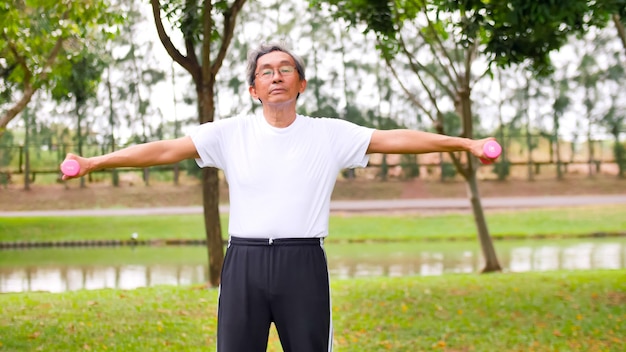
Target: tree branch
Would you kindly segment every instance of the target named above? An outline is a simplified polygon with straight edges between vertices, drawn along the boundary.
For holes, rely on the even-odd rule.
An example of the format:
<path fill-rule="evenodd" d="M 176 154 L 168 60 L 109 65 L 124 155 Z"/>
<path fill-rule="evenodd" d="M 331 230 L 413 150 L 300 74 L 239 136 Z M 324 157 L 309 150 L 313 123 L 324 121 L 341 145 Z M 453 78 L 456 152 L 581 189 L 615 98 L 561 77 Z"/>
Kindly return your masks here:
<path fill-rule="evenodd" d="M 424 71 L 439 84 L 438 85 L 454 98 L 451 91 L 436 77 L 436 75 L 419 62 L 415 62 L 411 53 L 407 49 L 401 36 L 400 39 L 401 47 L 409 61 L 409 64 L 414 72 L 415 72 L 423 88 L 427 92 L 429 99 L 435 107 L 439 116 L 441 112 L 438 106 L 437 101 L 432 92 L 425 83 L 419 71 Z"/>
<path fill-rule="evenodd" d="M 26 85 L 26 84 L 23 95 L 18 102 L 17 102 L 4 113 L 0 118 L 0 130 L 3 131 L 10 121 L 18 115 L 27 105 L 30 101 L 36 90 L 30 84 Z M 0 136 L 2 133 L 0 132 Z"/>
<path fill-rule="evenodd" d="M 231 41 L 234 35 L 234 29 L 236 25 L 236 20 L 241 9 L 246 1 L 247 0 L 235 0 L 234 2 L 228 11 L 224 13 L 224 20 L 223 35 L 221 45 L 218 54 L 216 58 L 213 62 L 211 68 L 212 75 L 216 75 L 221 67 Z"/>
<path fill-rule="evenodd" d="M 9 42 L 10 49 L 15 56 L 20 65 L 24 69 L 23 92 L 23 96 L 0 117 L 0 130 L 4 129 L 12 119 L 16 117 L 27 105 L 38 88 L 37 89 L 38 84 L 33 85 L 31 81 L 33 77 L 32 71 L 28 67 L 24 58 L 19 53 L 12 43 L 7 40 Z M 45 80 L 48 75 L 50 67 L 53 65 L 55 60 L 62 48 L 64 40 L 64 37 L 59 37 L 54 45 L 41 69 L 41 72 L 37 80 L 40 81 Z M 62 16 L 65 18 L 67 13 Z"/>
<path fill-rule="evenodd" d="M 212 12 L 213 8 L 212 1 L 204 1 L 203 4 L 204 5 L 203 10 L 204 15 L 203 24 L 203 37 L 204 37 L 202 49 L 202 56 L 201 60 L 203 65 L 202 68 L 202 75 L 204 81 L 212 79 L 213 76 L 211 66 L 211 41 L 210 39 L 212 35 L 214 23 L 212 16 Z M 213 82 L 209 83 L 213 85 Z"/>
<path fill-rule="evenodd" d="M 614 23 L 616 27 L 618 34 L 619 37 L 625 50 L 626 50 L 626 31 L 619 15 L 620 14 L 613 14 L 612 17 Z"/>
<path fill-rule="evenodd" d="M 429 30 L 434 37 L 435 41 L 438 45 L 438 47 L 443 55 L 447 59 L 454 76 L 458 78 L 458 73 L 454 65 L 454 62 L 450 56 L 439 36 L 434 28 L 432 23 L 427 13 L 426 7 L 424 5 L 423 11 L 427 21 Z M 445 67 L 439 58 L 439 55 L 436 54 L 436 49 L 435 45 L 429 45 L 433 52 L 434 56 L 452 83 L 456 82 L 455 80 Z M 421 36 L 425 39 L 423 33 L 419 32 Z"/>
<path fill-rule="evenodd" d="M 166 51 L 172 59 L 189 72 L 192 76 L 195 82 L 201 82 L 201 75 L 200 66 L 195 58 L 195 54 L 192 47 L 189 53 L 189 46 L 187 46 L 188 53 L 188 57 L 185 56 L 178 51 L 165 31 L 161 17 L 159 0 L 150 0 L 155 24 L 159 38 Z"/>
<path fill-rule="evenodd" d="M 459 158 L 456 154 L 455 152 L 451 152 L 447 153 L 449 154 L 458 172 L 467 180 L 469 176 L 470 169 L 472 165 L 472 161 L 468 160 L 468 166 L 466 169 L 464 166 L 461 162 Z M 468 159 L 470 154 L 471 153 L 468 153 Z"/>
<path fill-rule="evenodd" d="M 414 104 L 421 110 L 435 123 L 435 119 L 429 110 L 425 108 L 425 107 L 415 95 L 410 91 L 408 89 L 401 80 L 396 71 L 391 63 L 388 58 L 385 58 L 385 61 L 389 69 L 391 70 L 392 74 L 400 85 L 402 89 L 407 95 L 410 101 Z"/>
<path fill-rule="evenodd" d="M 478 44 L 474 42 L 467 50 L 466 52 L 465 63 L 465 81 L 469 85 L 470 85 L 471 79 L 471 69 L 474 59 L 476 55 Z"/>
<path fill-rule="evenodd" d="M 403 38 L 401 36 L 399 38 L 402 50 L 409 60 L 409 63 L 413 71 L 420 77 L 420 82 L 422 80 L 418 73 L 418 72 L 423 71 L 429 75 L 452 99 L 454 99 L 455 94 L 455 90 L 451 90 L 438 76 L 437 74 L 418 61 L 414 61 L 412 53 L 408 51 L 404 42 Z M 441 62 L 440 65 L 445 72 L 446 70 L 445 66 Z M 422 82 L 423 87 L 428 90 L 424 83 Z M 454 81 L 451 81 L 454 88 Z M 431 100 L 433 99 L 431 96 Z M 429 93 L 430 96 L 430 90 Z"/>

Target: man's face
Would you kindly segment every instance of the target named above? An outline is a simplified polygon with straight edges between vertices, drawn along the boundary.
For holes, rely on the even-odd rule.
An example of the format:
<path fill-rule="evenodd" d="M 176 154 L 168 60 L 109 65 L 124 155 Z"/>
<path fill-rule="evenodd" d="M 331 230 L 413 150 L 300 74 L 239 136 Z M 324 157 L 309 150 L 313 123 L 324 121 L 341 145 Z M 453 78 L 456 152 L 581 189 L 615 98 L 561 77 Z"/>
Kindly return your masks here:
<path fill-rule="evenodd" d="M 306 85 L 306 80 L 301 80 L 297 71 L 295 63 L 293 59 L 289 54 L 279 51 L 274 51 L 260 57 L 257 62 L 257 67 L 255 73 L 255 85 L 249 88 L 250 95 L 256 99 L 260 99 L 263 104 L 282 104 L 296 101 L 298 94 L 304 92 Z"/>

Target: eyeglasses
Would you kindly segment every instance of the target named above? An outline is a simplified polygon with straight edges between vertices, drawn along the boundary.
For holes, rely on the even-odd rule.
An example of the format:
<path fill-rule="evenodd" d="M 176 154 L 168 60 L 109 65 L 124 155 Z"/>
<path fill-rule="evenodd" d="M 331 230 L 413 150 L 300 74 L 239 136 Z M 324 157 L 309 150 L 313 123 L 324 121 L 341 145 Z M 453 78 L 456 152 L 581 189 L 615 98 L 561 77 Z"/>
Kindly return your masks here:
<path fill-rule="evenodd" d="M 262 80 L 266 81 L 271 79 L 274 77 L 275 71 L 273 68 L 264 68 L 259 71 L 259 72 L 254 75 L 258 76 L 260 80 Z M 281 66 L 278 68 L 278 72 L 283 76 L 289 76 L 293 74 L 295 72 L 296 68 L 294 66 L 284 65 L 286 66 Z"/>

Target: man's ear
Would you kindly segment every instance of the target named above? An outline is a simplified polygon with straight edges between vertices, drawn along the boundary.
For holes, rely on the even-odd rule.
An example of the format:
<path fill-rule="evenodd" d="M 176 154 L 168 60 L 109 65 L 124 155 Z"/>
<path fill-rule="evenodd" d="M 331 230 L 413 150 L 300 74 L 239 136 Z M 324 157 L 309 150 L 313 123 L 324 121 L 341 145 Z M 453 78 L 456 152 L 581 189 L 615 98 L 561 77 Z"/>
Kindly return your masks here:
<path fill-rule="evenodd" d="M 307 85 L 307 81 L 305 80 L 301 80 L 300 82 L 300 86 L 299 93 L 303 93 L 305 90 Z"/>
<path fill-rule="evenodd" d="M 259 99 L 259 98 L 256 92 L 256 88 L 253 86 L 249 86 L 249 92 L 252 98 L 255 99 Z"/>

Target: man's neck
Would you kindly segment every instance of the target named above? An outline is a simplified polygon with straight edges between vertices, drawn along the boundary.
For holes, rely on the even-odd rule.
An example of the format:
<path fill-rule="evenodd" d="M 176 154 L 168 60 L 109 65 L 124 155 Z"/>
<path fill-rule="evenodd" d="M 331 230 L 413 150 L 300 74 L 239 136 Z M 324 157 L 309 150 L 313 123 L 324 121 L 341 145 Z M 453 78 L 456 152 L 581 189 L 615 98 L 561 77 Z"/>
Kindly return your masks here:
<path fill-rule="evenodd" d="M 295 121 L 296 115 L 295 106 L 285 107 L 278 107 L 274 106 L 264 105 L 263 108 L 263 114 L 267 122 L 272 126 L 278 128 L 285 128 L 291 125 Z"/>

